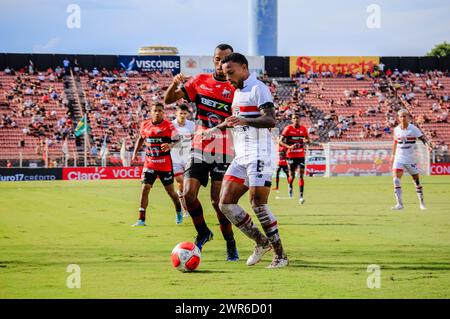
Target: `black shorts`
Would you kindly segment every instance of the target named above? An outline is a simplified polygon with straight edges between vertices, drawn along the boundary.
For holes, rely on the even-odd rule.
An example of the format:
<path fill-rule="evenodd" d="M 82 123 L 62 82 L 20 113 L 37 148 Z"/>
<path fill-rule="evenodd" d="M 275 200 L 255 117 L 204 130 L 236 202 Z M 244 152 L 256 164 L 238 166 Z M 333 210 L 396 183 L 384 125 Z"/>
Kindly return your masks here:
<path fill-rule="evenodd" d="M 170 185 L 174 183 L 174 178 L 173 171 L 157 171 L 150 169 L 145 170 L 147 171 L 143 171 L 141 180 L 142 184 L 144 184 L 153 185 L 158 176 L 164 186 L 166 186 Z"/>
<path fill-rule="evenodd" d="M 299 157 L 301 158 L 288 158 L 287 161 L 289 169 L 289 170 L 294 171 L 299 167 L 302 169 L 306 168 L 305 167 L 305 158 L 303 157 Z"/>
<path fill-rule="evenodd" d="M 206 187 L 208 183 L 209 175 L 212 181 L 222 181 L 225 174 L 229 166 L 229 163 L 208 163 L 195 158 L 191 157 L 185 169 L 184 176 L 186 178 L 194 178 L 198 180 L 202 186 Z"/>
<path fill-rule="evenodd" d="M 287 174 L 288 170 L 288 166 L 286 165 L 278 165 L 277 170 L 278 172 L 278 170 L 282 171 L 281 170 L 285 173 Z"/>

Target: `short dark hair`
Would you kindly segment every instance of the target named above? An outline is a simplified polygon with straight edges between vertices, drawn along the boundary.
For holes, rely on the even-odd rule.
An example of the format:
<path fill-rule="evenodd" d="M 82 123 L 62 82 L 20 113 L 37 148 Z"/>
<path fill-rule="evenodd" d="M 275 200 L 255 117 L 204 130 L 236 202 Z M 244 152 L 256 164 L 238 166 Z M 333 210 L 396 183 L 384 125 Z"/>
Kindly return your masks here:
<path fill-rule="evenodd" d="M 181 111 L 185 111 L 189 112 L 189 108 L 188 108 L 187 104 L 183 103 L 181 104 L 176 108 Z"/>
<path fill-rule="evenodd" d="M 221 60 L 222 64 L 229 63 L 227 62 L 232 62 L 237 63 L 242 65 L 244 64 L 248 66 L 248 61 L 244 55 L 239 53 L 233 53 L 227 56 L 226 56 Z"/>
<path fill-rule="evenodd" d="M 158 108 L 162 108 L 164 111 L 164 104 L 163 104 L 160 102 L 156 102 L 152 104 L 150 109 L 154 108 L 152 107 Z"/>
<path fill-rule="evenodd" d="M 223 51 L 229 49 L 227 50 L 231 50 L 231 52 L 234 52 L 234 50 L 232 46 L 228 44 L 222 43 L 218 45 L 217 45 L 215 49 L 218 49 Z"/>

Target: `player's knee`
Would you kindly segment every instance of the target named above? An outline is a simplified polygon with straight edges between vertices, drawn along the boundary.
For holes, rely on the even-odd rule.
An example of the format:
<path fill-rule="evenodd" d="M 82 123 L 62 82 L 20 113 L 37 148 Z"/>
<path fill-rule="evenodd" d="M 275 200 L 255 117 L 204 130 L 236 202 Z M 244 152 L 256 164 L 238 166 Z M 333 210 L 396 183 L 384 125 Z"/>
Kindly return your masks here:
<path fill-rule="evenodd" d="M 265 205 L 267 204 L 267 198 L 263 196 L 261 196 L 257 194 L 251 194 L 250 196 L 250 200 L 252 207 L 255 207 Z"/>
<path fill-rule="evenodd" d="M 184 199 L 187 206 L 192 206 L 195 202 L 197 198 L 193 192 L 185 191 L 183 194 Z"/>
<path fill-rule="evenodd" d="M 144 184 L 142 188 L 142 192 L 145 194 L 148 194 L 149 193 L 151 189 L 151 185 L 149 184 Z"/>
<path fill-rule="evenodd" d="M 233 209 L 232 208 L 233 204 L 227 204 L 219 202 L 218 207 L 222 213 L 223 214 L 226 216 L 230 216 L 228 215 L 232 214 Z"/>

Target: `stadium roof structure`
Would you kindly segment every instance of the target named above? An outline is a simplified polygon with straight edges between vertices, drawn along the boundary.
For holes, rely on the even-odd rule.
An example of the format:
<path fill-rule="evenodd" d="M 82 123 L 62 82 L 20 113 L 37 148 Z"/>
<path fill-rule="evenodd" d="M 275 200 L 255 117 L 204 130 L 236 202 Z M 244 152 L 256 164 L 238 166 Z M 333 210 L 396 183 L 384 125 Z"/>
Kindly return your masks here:
<path fill-rule="evenodd" d="M 139 48 L 138 54 L 142 56 L 153 55 L 169 55 L 173 56 L 174 55 L 178 55 L 179 52 L 177 48 L 172 46 L 146 46 Z"/>

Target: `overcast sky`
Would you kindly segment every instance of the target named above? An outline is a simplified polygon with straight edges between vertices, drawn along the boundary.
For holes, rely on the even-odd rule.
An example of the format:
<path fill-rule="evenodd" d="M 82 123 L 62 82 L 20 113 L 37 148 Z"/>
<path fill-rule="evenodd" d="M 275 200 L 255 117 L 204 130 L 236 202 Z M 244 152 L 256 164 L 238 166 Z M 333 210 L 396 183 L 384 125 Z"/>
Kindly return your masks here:
<path fill-rule="evenodd" d="M 177 47 L 181 55 L 209 55 L 217 44 L 223 42 L 232 44 L 237 52 L 248 53 L 248 0 L 107 0 L 0 0 L 0 51 L 12 53 L 68 53 L 91 54 L 136 54 L 139 47 L 150 45 L 168 45 Z M 278 0 L 278 55 L 355 55 L 414 56 L 423 55 L 437 43 L 450 40 L 450 0 L 413 1 L 399 0 L 348 0 L 334 1 Z M 77 4 L 80 8 L 80 28 L 69 28 L 66 23 L 69 16 L 67 9 L 70 4 Z M 380 28 L 367 27 L 368 7 L 376 3 L 380 9 Z"/>

